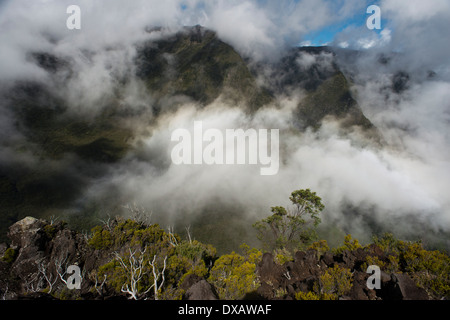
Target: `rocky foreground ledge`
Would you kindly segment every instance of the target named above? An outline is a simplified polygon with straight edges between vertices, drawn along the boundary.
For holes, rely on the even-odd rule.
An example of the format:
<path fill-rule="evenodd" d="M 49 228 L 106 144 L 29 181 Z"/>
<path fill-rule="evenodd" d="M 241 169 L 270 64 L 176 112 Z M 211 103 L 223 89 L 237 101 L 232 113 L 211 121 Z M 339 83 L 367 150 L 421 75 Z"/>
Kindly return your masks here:
<path fill-rule="evenodd" d="M 198 259 L 193 253 L 199 244 L 190 242 L 181 251 L 182 241 L 175 235 L 166 233 L 156 225 L 146 226 L 125 220 L 98 227 L 91 236 L 70 230 L 63 222 L 51 223 L 44 220 L 27 217 L 11 226 L 8 233 L 10 244 L 0 244 L 0 299 L 8 300 L 27 299 L 117 299 L 143 298 L 147 299 L 178 298 L 189 300 L 209 300 L 222 298 L 224 291 L 233 288 L 225 278 L 216 279 L 211 275 L 221 260 L 217 257 L 205 259 L 206 251 L 202 251 Z M 255 288 L 243 294 L 242 299 L 313 299 L 327 296 L 323 292 L 332 292 L 338 299 L 361 300 L 423 300 L 449 298 L 444 295 L 437 295 L 432 287 L 417 282 L 423 278 L 424 271 L 407 272 L 409 260 L 397 253 L 389 254 L 377 244 L 351 249 L 346 249 L 339 252 L 311 250 L 297 252 L 293 258 L 281 264 L 271 253 L 259 253 L 253 268 Z M 368 262 L 377 262 L 387 268 L 396 259 L 397 271 L 380 273 L 381 289 L 368 289 L 367 280 L 372 274 L 364 272 Z M 150 254 L 149 262 L 140 269 L 144 274 L 147 269 L 147 282 L 142 282 L 133 297 L 132 276 L 122 272 L 139 266 L 139 261 L 144 261 L 144 253 Z M 340 293 L 341 283 L 351 279 L 351 285 Z M 77 266 L 80 274 L 67 272 L 68 266 Z M 138 245 L 142 247 L 145 242 L 145 250 L 140 250 L 141 255 L 136 254 L 136 250 L 130 250 Z M 164 251 L 165 259 L 155 268 L 157 256 L 162 256 Z M 78 275 L 78 287 L 69 286 Z M 253 267 L 249 259 L 238 267 L 246 266 Z M 236 277 L 235 270 L 227 274 Z M 227 277 L 225 263 L 223 277 Z M 432 271 L 425 277 L 433 277 Z M 152 245 L 159 244 L 158 250 Z M 325 288 L 331 284 L 332 289 Z M 120 237 L 120 243 L 115 237 Z"/>

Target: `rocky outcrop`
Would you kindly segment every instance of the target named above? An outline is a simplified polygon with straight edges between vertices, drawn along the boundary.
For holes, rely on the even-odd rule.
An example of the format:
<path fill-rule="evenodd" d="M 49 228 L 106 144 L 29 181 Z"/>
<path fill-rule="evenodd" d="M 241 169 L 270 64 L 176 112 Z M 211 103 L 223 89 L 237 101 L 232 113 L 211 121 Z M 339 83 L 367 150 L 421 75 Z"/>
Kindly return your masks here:
<path fill-rule="evenodd" d="M 64 222 L 53 223 L 40 219 L 27 217 L 12 225 L 9 229 L 8 236 L 11 240 L 9 245 L 0 244 L 0 299 L 31 300 L 53 300 L 59 297 L 66 299 L 86 299 L 90 300 L 99 299 L 105 300 L 116 299 L 126 299 L 127 297 L 116 290 L 109 286 L 103 285 L 103 279 L 99 279 L 97 273 L 100 267 L 111 261 L 113 254 L 112 249 L 100 249 L 88 244 L 88 238 L 79 233 L 69 229 Z M 181 287 L 184 292 L 183 298 L 187 300 L 217 300 L 218 296 L 213 285 L 202 278 L 193 274 L 186 277 Z M 74 264 L 80 268 L 83 279 L 80 290 L 68 290 L 66 284 L 60 279 L 68 280 L 67 267 Z M 55 291 L 59 295 L 54 295 Z M 126 250 L 125 246 L 122 250 Z"/>
<path fill-rule="evenodd" d="M 214 289 L 214 287 L 209 283 L 205 280 L 201 280 L 192 286 L 186 291 L 185 295 L 185 299 L 190 300 L 218 300 L 218 296 Z"/>
<path fill-rule="evenodd" d="M 377 246 L 370 246 L 366 251 L 361 248 L 352 251 L 346 250 L 338 254 L 327 252 L 319 257 L 316 250 L 301 251 L 296 253 L 293 261 L 286 262 L 281 266 L 275 263 L 274 258 L 271 254 L 266 253 L 256 268 L 261 282 L 258 293 L 263 299 L 295 299 L 297 293 L 315 291 L 320 290 L 320 277 L 327 270 L 336 266 L 350 270 L 352 274 L 352 285 L 350 290 L 339 299 L 348 300 L 428 300 L 429 297 L 425 290 L 417 286 L 408 274 L 387 274 L 381 271 L 381 289 L 368 289 L 367 280 L 371 274 L 360 270 L 369 255 L 384 260 L 383 252 Z"/>
<path fill-rule="evenodd" d="M 428 296 L 426 292 L 421 288 L 417 287 L 413 280 L 409 276 L 405 274 L 401 274 L 393 273 L 387 281 L 383 281 L 382 289 L 380 291 L 379 295 L 385 300 L 428 300 Z"/>
<path fill-rule="evenodd" d="M 100 259 L 95 259 L 93 250 L 88 247 L 86 239 L 80 234 L 67 228 L 64 222 L 52 223 L 31 217 L 27 217 L 12 225 L 9 229 L 8 236 L 12 241 L 0 260 L 0 295 L 10 299 L 32 299 L 36 296 L 40 299 L 51 298 L 51 291 L 65 284 L 60 281 L 60 277 L 64 276 L 69 265 L 77 265 L 84 273 L 88 266 L 94 268 L 99 266 Z M 83 285 L 78 294 L 82 296 L 90 293 L 92 285 L 91 281 L 82 281 Z M 8 259 L 4 259 L 6 251 L 10 251 Z"/>
<path fill-rule="evenodd" d="M 72 299 L 127 299 L 117 290 L 102 284 L 103 279 L 98 279 L 98 269 L 111 261 L 111 249 L 103 249 L 90 245 L 86 237 L 70 229 L 63 222 L 51 223 L 43 220 L 27 217 L 9 227 L 8 235 L 11 241 L 9 245 L 0 244 L 0 299 L 55 299 L 54 292 L 58 291 L 57 297 Z M 390 274 L 380 271 L 381 289 L 369 289 L 366 283 L 371 274 L 364 272 L 368 260 L 386 262 L 390 259 L 376 244 L 352 250 L 342 250 L 337 253 L 330 251 L 320 253 L 316 250 L 297 251 L 292 260 L 280 265 L 271 253 L 264 253 L 255 270 L 260 285 L 257 290 L 246 295 L 243 299 L 295 299 L 304 294 L 313 292 L 318 293 L 325 291 L 322 276 L 331 270 L 344 271 L 351 277 L 351 286 L 339 295 L 339 299 L 356 300 L 426 300 L 430 298 L 425 290 L 417 286 L 410 274 L 398 271 Z M 185 300 L 218 300 L 218 295 L 213 285 L 204 278 L 194 274 L 187 274 L 179 287 Z M 82 271 L 83 281 L 80 289 L 72 291 L 65 288 L 66 284 L 61 279 L 69 265 L 77 265 Z"/>
<path fill-rule="evenodd" d="M 184 296 L 183 294 L 183 299 L 188 300 L 218 300 L 218 295 L 216 292 L 214 287 L 203 278 L 199 276 L 194 274 L 189 274 L 184 280 L 180 287 L 185 291 Z"/>

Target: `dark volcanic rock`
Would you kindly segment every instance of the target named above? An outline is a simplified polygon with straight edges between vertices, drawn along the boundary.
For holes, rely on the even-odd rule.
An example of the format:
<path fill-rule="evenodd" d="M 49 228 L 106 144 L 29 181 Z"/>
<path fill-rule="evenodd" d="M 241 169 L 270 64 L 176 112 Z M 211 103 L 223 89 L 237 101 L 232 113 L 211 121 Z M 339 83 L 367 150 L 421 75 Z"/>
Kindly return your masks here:
<path fill-rule="evenodd" d="M 11 245 L 0 245 L 0 299 L 53 299 L 52 295 L 44 293 L 63 292 L 55 297 L 73 298 L 90 299 L 126 299 L 125 295 L 119 293 L 111 286 L 101 284 L 102 280 L 97 278 L 99 267 L 110 261 L 114 248 L 96 249 L 88 245 L 86 238 L 80 234 L 67 228 L 64 223 L 50 223 L 43 220 L 28 217 L 10 226 L 8 234 L 11 240 Z M 294 299 L 299 292 L 312 292 L 319 295 L 323 293 L 324 283 L 323 276 L 329 268 L 340 267 L 333 272 L 348 268 L 352 275 L 352 288 L 337 298 L 345 300 L 427 300 L 431 298 L 425 289 L 418 287 L 413 280 L 416 275 L 404 273 L 405 269 L 398 269 L 397 273 L 388 274 L 382 270 L 380 274 L 381 289 L 368 289 L 367 280 L 372 274 L 366 273 L 364 269 L 369 261 L 376 259 L 388 263 L 390 254 L 374 244 L 366 247 L 334 253 L 330 250 L 320 256 L 317 250 L 297 251 L 293 260 L 280 265 L 275 260 L 271 253 L 264 253 L 255 270 L 260 284 L 257 290 L 246 294 L 243 299 Z M 218 295 L 213 284 L 209 283 L 202 277 L 190 273 L 179 287 L 184 292 L 183 299 L 190 300 L 217 300 Z M 70 265 L 78 265 L 84 273 L 81 288 L 76 294 L 67 292 L 66 285 L 57 277 L 58 273 L 65 270 Z M 54 287 L 48 283 L 52 282 Z"/>
<path fill-rule="evenodd" d="M 324 262 L 326 266 L 330 267 L 334 267 L 333 266 L 335 262 L 333 256 L 334 255 L 330 252 L 326 252 L 321 258 L 321 262 L 322 261 Z"/>
<path fill-rule="evenodd" d="M 64 223 L 61 222 L 53 224 L 44 220 L 27 217 L 12 225 L 9 229 L 8 235 L 11 240 L 10 248 L 15 251 L 16 256 L 13 262 L 1 269 L 0 281 L 3 281 L 17 299 L 30 299 L 30 293 L 48 288 L 49 283 L 61 285 L 65 285 L 60 281 L 58 281 L 58 271 L 64 274 L 68 266 L 73 264 L 83 268 L 87 249 L 86 241 L 82 235 L 66 228 Z M 83 289 L 89 290 L 89 282 L 84 280 L 81 295 L 85 293 Z"/>
<path fill-rule="evenodd" d="M 18 252 L 16 258 L 11 267 L 11 271 L 12 275 L 26 281 L 34 274 L 38 273 L 37 262 L 41 260 L 45 257 L 44 251 L 47 238 L 43 228 L 46 224 L 42 221 L 31 217 L 26 217 L 10 227 L 8 235 L 12 241 L 10 247 Z"/>
<path fill-rule="evenodd" d="M 370 275 L 370 274 L 364 272 L 356 271 L 355 271 L 353 275 L 353 285 L 351 290 L 348 296 L 353 300 L 372 300 L 376 299 L 376 291 L 372 290 L 367 287 L 367 280 Z"/>
<path fill-rule="evenodd" d="M 38 250 L 42 250 L 45 240 L 43 228 L 45 224 L 45 222 L 32 217 L 27 217 L 14 224 L 9 228 L 8 236 L 11 240 L 11 247 L 15 248 L 19 247 L 23 249 L 28 248 L 33 248 Z"/>
<path fill-rule="evenodd" d="M 305 252 L 300 251 L 295 254 L 294 263 L 294 267 L 292 271 L 292 277 L 293 277 L 301 281 L 303 281 L 313 276 L 318 276 L 320 273 L 320 268 L 319 261 L 317 256 L 317 252 L 314 250 L 309 250 Z"/>
<path fill-rule="evenodd" d="M 269 253 L 265 253 L 262 258 L 261 262 L 257 265 L 257 272 L 260 278 L 260 281 L 263 282 L 270 283 L 276 286 L 280 285 L 280 280 L 284 272 L 283 268 L 275 263 L 273 255 Z"/>
<path fill-rule="evenodd" d="M 380 295 L 383 299 L 388 300 L 429 300 L 429 297 L 425 290 L 417 286 L 411 278 L 411 277 L 405 274 L 391 274 L 391 281 L 383 283 L 380 291 Z"/>
<path fill-rule="evenodd" d="M 217 300 L 218 296 L 213 286 L 205 280 L 200 280 L 200 281 L 196 283 L 187 290 L 185 294 L 185 298 L 188 300 Z"/>
<path fill-rule="evenodd" d="M 183 281 L 181 285 L 180 284 L 180 288 L 186 291 L 195 284 L 201 281 L 201 280 L 205 280 L 203 278 L 195 274 L 189 274 Z"/>

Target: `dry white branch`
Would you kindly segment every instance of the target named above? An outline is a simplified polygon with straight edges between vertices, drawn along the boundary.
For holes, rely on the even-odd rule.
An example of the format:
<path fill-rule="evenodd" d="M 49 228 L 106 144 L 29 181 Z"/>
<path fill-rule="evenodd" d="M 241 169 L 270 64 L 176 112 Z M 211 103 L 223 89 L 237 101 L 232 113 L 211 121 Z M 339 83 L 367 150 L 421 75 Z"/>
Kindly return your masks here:
<path fill-rule="evenodd" d="M 9 288 L 8 284 L 7 283 L 6 286 L 2 294 L 2 300 L 6 300 L 7 295 Z"/>
<path fill-rule="evenodd" d="M 285 273 L 282 274 L 287 278 L 285 279 L 291 280 L 291 276 L 289 271 L 287 269 Z"/>
<path fill-rule="evenodd" d="M 161 273 L 158 269 L 156 265 L 156 260 L 157 256 L 155 254 L 152 262 L 148 262 L 152 268 L 153 276 L 154 283 L 150 287 L 149 289 L 153 288 L 154 292 L 155 300 L 159 300 L 159 290 L 163 287 L 165 280 L 165 276 L 164 274 L 166 267 L 167 256 L 165 256 L 163 264 L 164 264 Z M 158 286 L 158 282 L 160 277 L 162 277 L 162 281 Z"/>
<path fill-rule="evenodd" d="M 102 295 L 103 297 L 103 287 L 105 284 L 107 279 L 107 275 L 105 274 L 104 273 L 104 278 L 101 284 L 100 285 L 99 287 L 98 282 L 98 277 L 96 274 L 95 281 L 95 289 L 101 297 Z"/>
<path fill-rule="evenodd" d="M 43 259 L 37 263 L 37 267 L 40 275 L 42 276 L 41 279 L 42 280 L 43 278 L 48 285 L 49 289 L 48 293 L 50 294 L 52 292 L 53 288 L 53 287 L 56 283 L 58 279 L 58 277 L 47 271 L 48 268 L 45 263 Z M 42 281 L 37 281 L 39 282 L 37 283 L 42 283 Z M 38 287 L 35 288 L 38 289 Z"/>
<path fill-rule="evenodd" d="M 53 225 L 59 220 L 59 217 L 54 215 L 51 215 L 50 218 L 50 224 Z"/>
<path fill-rule="evenodd" d="M 67 285 L 67 280 L 64 279 L 65 276 L 67 272 L 68 265 L 67 261 L 68 255 L 66 254 L 65 258 L 61 257 L 55 260 L 55 265 L 57 274 L 62 282 Z"/>
<path fill-rule="evenodd" d="M 178 246 L 178 242 L 175 236 L 173 227 L 168 226 L 168 240 L 170 244 L 174 247 Z"/>
<path fill-rule="evenodd" d="M 186 227 L 185 228 L 187 233 L 188 239 L 190 244 L 192 244 L 192 240 L 190 232 L 190 225 Z"/>
<path fill-rule="evenodd" d="M 151 225 L 152 211 L 148 212 L 144 207 L 136 205 L 135 203 L 131 204 L 128 204 L 122 207 L 126 209 L 127 209 L 130 214 L 132 219 L 137 222 L 138 222 L 142 225 L 147 225 L 147 226 Z"/>
<path fill-rule="evenodd" d="M 112 222 L 111 219 L 109 212 L 107 215 L 107 218 L 103 219 L 99 219 L 100 222 L 110 231 L 112 231 L 113 220 Z"/>
<path fill-rule="evenodd" d="M 118 252 L 113 252 L 116 258 L 127 275 L 128 281 L 122 286 L 121 291 L 130 295 L 129 299 L 138 300 L 141 295 L 138 291 L 138 284 L 139 282 L 145 274 L 144 269 L 144 254 L 147 248 L 145 247 L 144 251 L 140 250 L 139 257 L 136 257 L 136 250 L 132 251 L 130 247 L 129 251 L 130 255 L 127 261 L 126 261 L 120 256 Z M 147 290 L 144 294 L 149 291 Z"/>

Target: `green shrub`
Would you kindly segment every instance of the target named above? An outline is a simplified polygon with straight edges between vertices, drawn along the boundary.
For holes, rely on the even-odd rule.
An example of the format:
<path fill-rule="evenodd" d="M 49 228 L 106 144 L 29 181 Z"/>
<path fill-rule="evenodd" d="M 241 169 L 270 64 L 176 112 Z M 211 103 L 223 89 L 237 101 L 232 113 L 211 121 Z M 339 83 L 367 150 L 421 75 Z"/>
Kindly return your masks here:
<path fill-rule="evenodd" d="M 393 254 L 391 253 L 398 254 L 399 252 L 399 245 L 402 241 L 397 240 L 392 233 L 386 233 L 381 236 L 382 237 L 374 236 L 373 235 L 372 242 L 372 243 L 376 245 L 380 248 L 387 254 Z"/>
<path fill-rule="evenodd" d="M 309 291 L 306 293 L 301 291 L 295 294 L 295 299 L 298 300 L 319 300 L 321 299 L 319 295 L 311 291 Z"/>
<path fill-rule="evenodd" d="M 2 258 L 3 261 L 7 263 L 12 264 L 15 260 L 17 256 L 18 253 L 14 249 L 10 248 L 7 248 Z"/>
<path fill-rule="evenodd" d="M 450 257 L 446 254 L 439 251 L 428 251 L 424 249 L 421 243 L 416 242 L 410 243 L 401 241 L 398 246 L 400 252 L 399 256 L 400 260 L 400 265 L 411 275 L 418 285 L 426 289 L 434 298 L 450 297 Z"/>
<path fill-rule="evenodd" d="M 202 260 L 205 264 L 209 264 L 213 262 L 217 257 L 217 250 L 211 245 L 204 244 L 196 240 L 191 242 L 187 241 L 183 241 L 178 245 L 176 246 L 175 250 L 176 254 L 186 257 L 195 263 Z"/>
<path fill-rule="evenodd" d="M 110 231 L 106 230 L 99 226 L 97 226 L 93 228 L 92 233 L 93 231 L 93 236 L 89 239 L 88 244 L 94 248 L 97 249 L 105 249 L 110 248 L 113 244 L 113 238 Z"/>
<path fill-rule="evenodd" d="M 283 249 L 277 249 L 274 251 L 275 261 L 277 264 L 282 265 L 287 262 L 295 260 L 290 252 L 290 251 L 285 248 Z"/>
<path fill-rule="evenodd" d="M 359 248 L 363 248 L 362 246 L 357 239 L 353 239 L 351 234 L 347 234 L 344 239 L 344 243 L 343 246 L 333 249 L 333 251 L 335 254 L 339 254 L 345 251 L 346 250 L 352 251 L 357 249 Z"/>
<path fill-rule="evenodd" d="M 373 243 L 380 247 L 388 257 L 388 261 L 385 265 L 386 272 L 406 272 L 411 276 L 418 286 L 423 288 L 433 297 L 439 300 L 443 297 L 450 298 L 450 257 L 445 253 L 438 251 L 429 251 L 424 248 L 421 242 L 409 242 L 396 239 L 392 234 L 387 233 L 380 237 L 373 237 Z"/>
<path fill-rule="evenodd" d="M 260 283 L 255 271 L 256 271 L 256 265 L 260 260 L 262 256 L 262 252 L 256 249 L 251 249 L 246 245 L 241 246 L 244 252 L 244 256 L 233 252 L 231 254 L 223 255 L 218 259 L 217 259 L 210 273 L 209 281 L 214 284 L 219 294 L 219 298 L 228 300 L 241 299 L 248 293 L 255 291 L 259 287 Z"/>
<path fill-rule="evenodd" d="M 311 244 L 308 248 L 308 250 L 313 249 L 311 250 L 316 250 L 317 254 L 318 259 L 319 258 L 325 253 L 330 250 L 330 249 L 326 240 L 320 240 Z"/>
<path fill-rule="evenodd" d="M 323 275 L 320 276 L 320 283 L 321 285 L 320 294 L 325 295 L 324 297 L 328 297 L 336 299 L 344 295 L 350 291 L 352 287 L 353 277 L 350 269 L 340 267 L 339 265 L 335 264 L 333 268 L 328 268 Z"/>
<path fill-rule="evenodd" d="M 54 225 L 48 224 L 43 227 L 43 228 L 45 235 L 50 239 L 52 239 L 56 234 L 58 230 L 57 229 Z"/>

